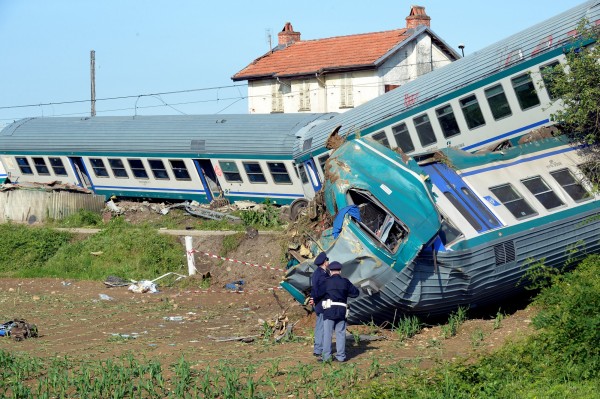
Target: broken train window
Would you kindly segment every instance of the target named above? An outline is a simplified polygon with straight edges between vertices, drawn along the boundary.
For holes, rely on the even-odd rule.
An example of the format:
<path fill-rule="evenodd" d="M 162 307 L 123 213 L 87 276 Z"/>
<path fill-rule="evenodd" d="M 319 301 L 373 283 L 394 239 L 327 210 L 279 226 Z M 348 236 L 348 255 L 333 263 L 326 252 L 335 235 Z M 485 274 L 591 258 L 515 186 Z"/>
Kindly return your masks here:
<path fill-rule="evenodd" d="M 361 218 L 361 222 L 356 223 L 376 241 L 378 245 L 382 245 L 392 252 L 397 252 L 399 245 L 408 233 L 407 227 L 399 221 L 368 191 L 357 189 L 350 189 L 348 192 L 349 202 L 359 207 Z"/>

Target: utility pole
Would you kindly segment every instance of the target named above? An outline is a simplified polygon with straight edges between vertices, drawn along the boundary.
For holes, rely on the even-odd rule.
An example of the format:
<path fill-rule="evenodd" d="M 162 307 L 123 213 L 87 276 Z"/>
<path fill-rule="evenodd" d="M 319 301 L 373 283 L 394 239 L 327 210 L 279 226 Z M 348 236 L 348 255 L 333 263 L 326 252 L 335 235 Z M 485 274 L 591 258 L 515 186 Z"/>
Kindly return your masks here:
<path fill-rule="evenodd" d="M 91 86 L 91 117 L 95 117 L 96 115 L 95 104 L 96 100 L 95 93 L 95 51 L 91 49 L 90 54 L 90 64 Z"/>

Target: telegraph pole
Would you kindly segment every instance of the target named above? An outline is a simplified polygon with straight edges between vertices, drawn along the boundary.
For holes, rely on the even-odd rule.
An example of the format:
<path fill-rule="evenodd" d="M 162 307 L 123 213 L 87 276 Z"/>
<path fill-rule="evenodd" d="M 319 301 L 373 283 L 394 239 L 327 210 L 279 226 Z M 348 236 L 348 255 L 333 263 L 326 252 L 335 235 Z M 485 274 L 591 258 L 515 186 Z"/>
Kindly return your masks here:
<path fill-rule="evenodd" d="M 96 115 L 95 104 L 96 100 L 95 93 L 95 51 L 91 49 L 90 54 L 90 64 L 91 86 L 91 117 L 95 117 Z"/>

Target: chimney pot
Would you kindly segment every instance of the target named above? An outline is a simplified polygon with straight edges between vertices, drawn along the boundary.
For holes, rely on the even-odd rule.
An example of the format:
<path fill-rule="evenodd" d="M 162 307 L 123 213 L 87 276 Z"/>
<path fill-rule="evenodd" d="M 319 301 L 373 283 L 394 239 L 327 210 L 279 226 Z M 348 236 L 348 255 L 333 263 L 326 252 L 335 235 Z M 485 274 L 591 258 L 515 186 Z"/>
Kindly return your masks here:
<path fill-rule="evenodd" d="M 425 11 L 425 7 L 421 6 L 413 5 L 411 8 L 410 14 L 406 18 L 406 29 L 414 29 L 421 25 L 428 27 L 430 27 L 430 22 L 431 18 L 427 15 Z"/>
<path fill-rule="evenodd" d="M 278 44 L 281 46 L 285 46 L 293 43 L 300 40 L 301 33 L 293 31 L 293 27 L 290 22 L 286 22 L 281 32 L 278 33 Z"/>

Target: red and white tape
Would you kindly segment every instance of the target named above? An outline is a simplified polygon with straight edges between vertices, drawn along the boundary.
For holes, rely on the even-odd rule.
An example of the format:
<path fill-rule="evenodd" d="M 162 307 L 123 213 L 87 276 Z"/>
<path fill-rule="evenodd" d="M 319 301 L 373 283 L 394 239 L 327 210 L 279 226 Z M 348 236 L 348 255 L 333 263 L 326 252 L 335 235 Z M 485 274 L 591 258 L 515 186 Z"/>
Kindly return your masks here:
<path fill-rule="evenodd" d="M 197 253 L 210 257 L 227 261 L 234 263 L 242 264 L 255 267 L 261 268 L 267 270 L 271 270 L 275 271 L 286 272 L 286 270 L 269 266 L 265 266 L 253 263 L 220 256 L 206 252 L 195 250 L 197 249 L 193 249 L 190 251 Z"/>

